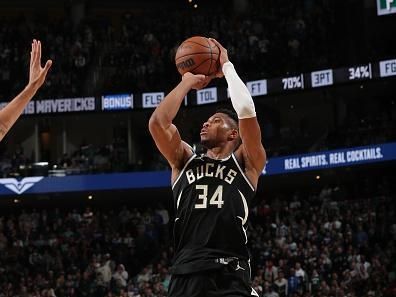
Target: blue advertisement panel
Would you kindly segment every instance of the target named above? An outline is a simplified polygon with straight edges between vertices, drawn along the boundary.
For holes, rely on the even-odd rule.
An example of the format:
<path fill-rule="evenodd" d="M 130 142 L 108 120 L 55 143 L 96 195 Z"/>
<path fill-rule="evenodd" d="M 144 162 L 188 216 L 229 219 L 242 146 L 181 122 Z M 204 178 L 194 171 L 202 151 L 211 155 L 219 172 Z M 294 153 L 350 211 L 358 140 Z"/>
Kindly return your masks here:
<path fill-rule="evenodd" d="M 298 172 L 310 170 L 317 170 L 336 167 L 357 165 L 361 164 L 387 161 L 392 160 L 396 160 L 396 143 L 386 143 L 388 144 L 383 144 L 350 148 L 306 154 L 272 158 L 268 160 L 266 167 L 263 173 L 269 175 L 281 174 Z"/>
<path fill-rule="evenodd" d="M 18 180 L 14 178 L 6 178 L 0 179 L 0 195 L 14 195 L 71 192 L 111 190 L 118 189 L 132 189 L 153 188 L 170 187 L 171 174 L 170 171 L 156 171 L 154 172 L 142 172 L 87 175 L 81 175 L 58 177 L 46 177 L 40 176 L 28 177 Z M 263 174 L 266 175 L 272 175 L 301 172 L 311 170 L 318 170 L 336 167 L 356 165 L 396 160 L 396 143 L 383 144 L 320 152 L 307 154 L 279 157 L 269 159 Z"/>
<path fill-rule="evenodd" d="M 123 173 L 88 175 L 80 175 L 60 177 L 26 177 L 20 180 L 13 178 L 6 178 L 0 179 L 0 195 L 52 193 L 68 192 L 91 191 L 122 189 L 137 189 L 159 187 L 169 187 L 171 175 L 169 171 L 159 171 L 157 172 L 145 172 Z"/>

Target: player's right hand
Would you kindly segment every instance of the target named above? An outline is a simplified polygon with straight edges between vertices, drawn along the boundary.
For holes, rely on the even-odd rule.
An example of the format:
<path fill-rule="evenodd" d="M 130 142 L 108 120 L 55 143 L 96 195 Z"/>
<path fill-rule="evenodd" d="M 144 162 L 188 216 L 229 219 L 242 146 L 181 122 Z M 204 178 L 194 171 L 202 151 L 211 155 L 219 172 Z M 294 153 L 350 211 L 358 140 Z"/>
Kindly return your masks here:
<path fill-rule="evenodd" d="M 215 77 L 216 77 L 220 78 L 224 76 L 224 74 L 222 70 L 223 66 L 223 64 L 229 61 L 227 49 L 222 46 L 217 40 L 213 38 L 209 38 L 210 42 L 211 41 L 219 48 L 220 52 L 219 62 L 220 62 L 219 68 L 217 72 L 216 74 L 215 72 Z"/>
<path fill-rule="evenodd" d="M 49 69 L 52 65 L 52 61 L 48 59 L 44 67 L 41 66 L 41 42 L 34 39 L 32 43 L 31 55 L 30 64 L 29 81 L 29 85 L 36 89 L 36 90 L 41 87 L 44 82 Z"/>
<path fill-rule="evenodd" d="M 189 72 L 186 72 L 182 77 L 182 81 L 184 81 L 188 83 L 191 89 L 194 89 L 199 90 L 206 87 L 209 83 L 211 81 L 212 77 L 206 76 L 201 74 L 197 74 L 195 75 Z"/>

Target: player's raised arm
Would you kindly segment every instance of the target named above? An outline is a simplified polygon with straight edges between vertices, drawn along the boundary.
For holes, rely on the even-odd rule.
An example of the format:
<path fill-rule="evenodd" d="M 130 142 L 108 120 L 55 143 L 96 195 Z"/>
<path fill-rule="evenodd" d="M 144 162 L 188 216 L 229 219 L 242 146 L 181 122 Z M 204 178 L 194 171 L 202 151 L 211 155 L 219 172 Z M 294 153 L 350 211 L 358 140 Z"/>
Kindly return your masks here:
<path fill-rule="evenodd" d="M 242 148 L 256 171 L 258 177 L 261 173 L 266 163 L 266 154 L 261 141 L 261 132 L 259 124 L 257 120 L 254 103 L 252 98 L 246 86 L 238 75 L 232 63 L 229 61 L 227 51 L 219 42 L 214 39 L 210 39 L 220 48 L 220 70 L 217 75 L 219 77 L 225 76 L 227 82 L 232 104 L 239 118 L 239 131 L 242 142 Z"/>
<path fill-rule="evenodd" d="M 32 43 L 30 63 L 29 82 L 23 91 L 17 95 L 14 99 L 1 110 L 0 111 L 0 140 L 2 140 L 6 134 L 16 121 L 23 111 L 25 107 L 35 94 L 39 88 L 43 85 L 48 71 L 52 64 L 51 60 L 47 61 L 44 67 L 45 68 L 41 67 L 41 42 L 34 39 Z"/>
<path fill-rule="evenodd" d="M 153 112 L 149 121 L 149 130 L 159 150 L 173 168 L 180 168 L 184 162 L 191 154 L 187 145 L 182 141 L 179 133 L 175 125 L 172 123 L 187 93 L 192 89 L 200 89 L 207 85 L 210 79 L 202 75 L 194 75 L 190 73 L 185 73 L 181 82 L 169 93 Z"/>

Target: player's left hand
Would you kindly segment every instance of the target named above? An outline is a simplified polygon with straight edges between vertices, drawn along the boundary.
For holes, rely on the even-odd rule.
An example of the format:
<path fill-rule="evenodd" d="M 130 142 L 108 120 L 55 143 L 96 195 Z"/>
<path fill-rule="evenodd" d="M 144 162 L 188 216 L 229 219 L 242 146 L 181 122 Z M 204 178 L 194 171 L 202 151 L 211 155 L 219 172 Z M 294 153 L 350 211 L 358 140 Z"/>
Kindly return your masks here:
<path fill-rule="evenodd" d="M 30 63 L 29 81 L 28 85 L 32 87 L 37 90 L 38 89 L 42 86 L 45 80 L 47 74 L 52 64 L 52 60 L 47 60 L 47 61 L 44 67 L 41 67 L 41 42 L 35 39 L 34 39 L 32 43 Z"/>
<path fill-rule="evenodd" d="M 209 38 L 209 40 L 213 42 L 219 49 L 220 50 L 219 65 L 220 63 L 217 73 L 214 74 L 214 76 L 220 78 L 224 76 L 224 74 L 222 70 L 223 66 L 223 64 L 229 61 L 227 49 L 222 46 L 217 40 L 213 38 Z"/>

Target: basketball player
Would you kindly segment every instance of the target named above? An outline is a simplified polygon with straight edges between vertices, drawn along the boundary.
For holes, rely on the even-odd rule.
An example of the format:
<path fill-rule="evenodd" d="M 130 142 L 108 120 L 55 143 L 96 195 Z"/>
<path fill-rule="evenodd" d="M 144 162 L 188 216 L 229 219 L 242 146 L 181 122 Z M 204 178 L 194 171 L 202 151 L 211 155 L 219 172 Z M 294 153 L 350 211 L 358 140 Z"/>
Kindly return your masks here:
<path fill-rule="evenodd" d="M 168 161 L 172 169 L 172 185 L 176 215 L 174 226 L 175 255 L 169 292 L 169 297 L 224 296 L 259 296 L 250 286 L 250 267 L 246 233 L 249 205 L 255 193 L 259 177 L 266 163 L 266 155 L 261 140 L 261 134 L 252 98 L 245 85 L 239 77 L 228 58 L 227 51 L 216 40 L 212 40 L 220 49 L 220 68 L 217 77 L 226 76 L 232 104 L 236 113 L 226 110 L 222 110 L 214 114 L 204 123 L 200 135 L 202 144 L 208 149 L 205 155 L 197 155 L 187 143 L 183 142 L 176 127 L 172 123 L 186 94 L 192 89 L 200 89 L 207 85 L 211 78 L 201 75 L 185 74 L 180 82 L 164 99 L 152 114 L 149 123 L 149 130 L 159 150 Z"/>
<path fill-rule="evenodd" d="M 18 94 L 15 98 L 0 111 L 0 142 L 6 134 L 16 121 L 19 117 L 28 103 L 33 97 L 38 90 L 43 84 L 45 80 L 47 74 L 52 64 L 52 60 L 48 60 L 43 69 L 41 66 L 41 42 L 34 39 L 32 43 L 30 62 L 29 82 L 23 91 Z"/>

